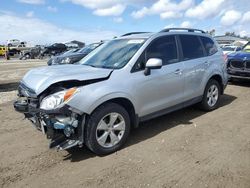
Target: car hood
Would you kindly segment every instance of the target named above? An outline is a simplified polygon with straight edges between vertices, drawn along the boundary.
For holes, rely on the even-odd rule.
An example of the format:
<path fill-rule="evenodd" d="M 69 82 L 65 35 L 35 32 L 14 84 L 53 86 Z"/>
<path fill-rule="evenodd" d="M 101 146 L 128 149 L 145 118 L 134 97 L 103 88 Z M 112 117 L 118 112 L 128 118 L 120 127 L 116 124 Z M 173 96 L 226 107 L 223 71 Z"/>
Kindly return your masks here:
<path fill-rule="evenodd" d="M 58 57 L 62 59 L 67 58 L 75 58 L 87 55 L 87 54 L 75 52 L 74 53 L 66 54 L 64 56 L 64 54 Z"/>
<path fill-rule="evenodd" d="M 65 65 L 63 66 L 53 66 L 36 68 L 29 71 L 23 78 L 21 82 L 27 87 L 32 90 L 38 95 L 42 93 L 45 90 L 51 85 L 59 82 L 66 81 L 74 80 L 77 81 L 81 81 L 97 79 L 107 78 L 113 70 L 109 69 L 95 68 L 94 67 L 83 65 Z"/>
<path fill-rule="evenodd" d="M 235 52 L 237 53 L 232 53 L 228 55 L 228 59 L 235 59 L 246 60 L 250 60 L 250 53 L 248 52 Z"/>

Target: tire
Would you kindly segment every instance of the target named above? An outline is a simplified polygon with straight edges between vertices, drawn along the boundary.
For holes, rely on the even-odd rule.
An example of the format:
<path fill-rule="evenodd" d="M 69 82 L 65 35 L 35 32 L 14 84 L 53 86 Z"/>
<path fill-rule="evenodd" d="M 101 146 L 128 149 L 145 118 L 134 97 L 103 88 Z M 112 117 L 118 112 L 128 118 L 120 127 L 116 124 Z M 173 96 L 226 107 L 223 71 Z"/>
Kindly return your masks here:
<path fill-rule="evenodd" d="M 217 80 L 211 79 L 210 79 L 207 84 L 204 92 L 202 100 L 199 106 L 200 106 L 201 109 L 205 111 L 211 111 L 217 109 L 218 107 L 221 96 L 221 89 L 222 89 L 220 85 Z M 213 94 L 210 93 L 213 90 L 214 92 L 212 93 L 216 93 L 215 91 L 217 88 L 217 100 L 215 96 L 215 94 Z M 212 97 L 210 100 L 208 96 Z M 211 88 L 216 88 L 215 90 L 213 89 Z M 209 94 L 209 93 L 212 94 L 210 95 Z M 213 98 L 213 100 L 211 99 Z"/>
<path fill-rule="evenodd" d="M 25 57 L 25 59 L 30 59 L 30 54 L 26 54 Z"/>
<path fill-rule="evenodd" d="M 19 59 L 24 60 L 26 60 L 30 57 L 28 56 L 30 55 L 26 54 L 24 55 Z"/>
<path fill-rule="evenodd" d="M 106 103 L 97 108 L 90 116 L 86 122 L 85 133 L 85 143 L 88 148 L 93 152 L 99 155 L 104 155 L 109 154 L 115 152 L 121 148 L 126 141 L 129 135 L 130 129 L 130 118 L 128 112 L 121 106 L 115 103 Z M 114 129 L 118 129 L 118 128 L 123 130 L 111 130 Z M 114 123 L 111 123 L 113 118 Z M 115 126 L 117 128 L 111 128 Z"/>

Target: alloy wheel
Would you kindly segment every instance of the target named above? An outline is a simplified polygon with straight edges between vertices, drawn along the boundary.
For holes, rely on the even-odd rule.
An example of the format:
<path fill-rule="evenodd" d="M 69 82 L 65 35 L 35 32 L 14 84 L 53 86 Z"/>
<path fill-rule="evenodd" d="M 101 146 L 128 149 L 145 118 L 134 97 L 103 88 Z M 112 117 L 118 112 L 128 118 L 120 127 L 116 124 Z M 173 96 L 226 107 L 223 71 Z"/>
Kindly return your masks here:
<path fill-rule="evenodd" d="M 219 95 L 219 90 L 217 86 L 213 84 L 213 86 L 212 84 L 208 90 L 207 95 L 207 102 L 210 107 L 212 107 L 217 103 Z"/>
<path fill-rule="evenodd" d="M 110 148 L 118 144 L 121 140 L 123 138 L 126 126 L 125 125 L 125 121 L 121 114 L 113 112 L 106 115 L 99 121 L 96 131 L 96 138 L 99 145 L 106 148 Z"/>

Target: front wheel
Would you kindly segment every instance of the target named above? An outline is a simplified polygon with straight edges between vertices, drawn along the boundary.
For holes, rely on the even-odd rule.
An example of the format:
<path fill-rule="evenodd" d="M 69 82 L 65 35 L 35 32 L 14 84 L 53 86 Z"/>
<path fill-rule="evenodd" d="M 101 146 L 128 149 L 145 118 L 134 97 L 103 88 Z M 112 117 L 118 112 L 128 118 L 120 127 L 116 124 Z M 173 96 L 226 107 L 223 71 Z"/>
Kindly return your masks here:
<path fill-rule="evenodd" d="M 211 111 L 217 108 L 218 108 L 219 103 L 221 95 L 221 89 L 220 85 L 217 80 L 211 79 L 207 84 L 204 92 L 202 100 L 200 104 L 201 109 L 207 111 Z"/>
<path fill-rule="evenodd" d="M 99 155 L 103 155 L 107 154 L 112 153 L 120 149 L 125 142 L 129 134 L 130 130 L 130 118 L 128 112 L 121 106 L 115 103 L 106 103 L 95 110 L 91 115 L 86 125 L 85 143 L 90 150 Z"/>

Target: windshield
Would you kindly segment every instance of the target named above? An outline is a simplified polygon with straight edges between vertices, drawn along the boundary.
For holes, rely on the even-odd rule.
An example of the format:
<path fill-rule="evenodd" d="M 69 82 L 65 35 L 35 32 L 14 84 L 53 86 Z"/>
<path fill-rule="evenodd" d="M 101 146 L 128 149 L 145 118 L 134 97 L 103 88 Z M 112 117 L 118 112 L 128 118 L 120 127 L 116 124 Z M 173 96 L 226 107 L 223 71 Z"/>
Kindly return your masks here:
<path fill-rule="evenodd" d="M 223 47 L 223 49 L 222 47 L 223 51 L 234 51 L 236 49 L 233 47 Z"/>
<path fill-rule="evenodd" d="M 79 51 L 79 49 L 71 49 L 71 50 L 64 52 L 64 56 L 65 55 Z"/>
<path fill-rule="evenodd" d="M 86 46 L 79 50 L 80 53 L 84 53 L 85 54 L 86 53 L 87 54 L 94 50 L 95 49 L 102 44 L 100 43 L 92 43 L 94 44 L 90 44 Z"/>
<path fill-rule="evenodd" d="M 243 49 L 244 52 L 250 52 L 250 44 L 247 44 Z"/>
<path fill-rule="evenodd" d="M 146 41 L 143 39 L 119 39 L 115 40 L 112 40 L 104 44 L 93 53 L 82 60 L 81 64 L 101 68 L 119 69 L 126 65 L 143 44 Z"/>

